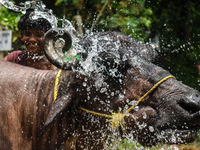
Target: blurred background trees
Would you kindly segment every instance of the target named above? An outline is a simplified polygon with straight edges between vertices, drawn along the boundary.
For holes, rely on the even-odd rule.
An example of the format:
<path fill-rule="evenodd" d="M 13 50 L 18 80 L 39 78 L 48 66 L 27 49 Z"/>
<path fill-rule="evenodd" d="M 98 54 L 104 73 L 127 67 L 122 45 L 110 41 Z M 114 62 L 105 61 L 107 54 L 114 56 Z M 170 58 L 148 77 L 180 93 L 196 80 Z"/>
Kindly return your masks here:
<path fill-rule="evenodd" d="M 196 0 L 118 0 L 47 0 L 42 0 L 48 9 L 52 9 L 55 15 L 59 18 L 63 18 L 63 16 L 70 21 L 76 26 L 78 31 L 87 34 L 90 32 L 92 27 L 94 27 L 93 32 L 108 31 L 119 31 L 136 39 L 151 43 L 156 46 L 159 53 L 157 63 L 164 68 L 168 70 L 177 77 L 177 79 L 190 86 L 199 90 L 200 88 L 198 81 L 199 75 L 197 66 L 200 61 L 200 20 L 199 22 L 200 14 L 200 1 Z M 3 7 L 0 11 L 0 23 L 4 29 L 9 29 L 13 31 L 13 50 L 17 49 L 21 49 L 21 43 L 19 39 L 20 35 L 17 28 L 17 23 L 21 14 L 18 14 Z M 78 30 L 77 21 L 82 22 L 82 26 Z M 14 0 L 17 5 L 21 2 L 25 2 L 25 0 Z"/>

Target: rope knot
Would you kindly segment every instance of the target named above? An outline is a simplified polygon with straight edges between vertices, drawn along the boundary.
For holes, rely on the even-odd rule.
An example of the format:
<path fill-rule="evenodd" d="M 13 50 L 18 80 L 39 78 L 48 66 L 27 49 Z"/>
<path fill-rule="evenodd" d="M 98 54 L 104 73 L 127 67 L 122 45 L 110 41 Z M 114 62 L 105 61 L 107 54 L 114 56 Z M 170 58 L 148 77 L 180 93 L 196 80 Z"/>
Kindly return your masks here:
<path fill-rule="evenodd" d="M 111 123 L 111 127 L 114 129 L 119 127 L 122 123 L 122 119 L 124 118 L 125 114 L 123 114 L 119 112 L 117 113 L 112 113 L 111 119 L 110 119 L 106 121 Z"/>

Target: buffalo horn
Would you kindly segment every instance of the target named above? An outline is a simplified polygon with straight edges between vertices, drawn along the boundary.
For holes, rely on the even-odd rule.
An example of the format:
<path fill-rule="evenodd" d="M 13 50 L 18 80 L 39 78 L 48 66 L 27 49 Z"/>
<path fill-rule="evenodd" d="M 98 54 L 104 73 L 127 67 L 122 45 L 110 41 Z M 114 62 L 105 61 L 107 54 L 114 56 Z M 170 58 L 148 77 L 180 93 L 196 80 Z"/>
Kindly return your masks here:
<path fill-rule="evenodd" d="M 75 56 L 73 56 L 67 57 L 70 55 L 66 54 L 73 49 L 74 51 L 75 49 L 71 47 L 72 43 L 72 39 L 68 31 L 64 29 L 60 28 L 53 28 L 46 32 L 43 38 L 43 47 L 44 53 L 49 61 L 54 65 L 59 68 L 65 70 L 69 70 L 74 66 L 76 65 L 78 61 L 76 60 Z"/>

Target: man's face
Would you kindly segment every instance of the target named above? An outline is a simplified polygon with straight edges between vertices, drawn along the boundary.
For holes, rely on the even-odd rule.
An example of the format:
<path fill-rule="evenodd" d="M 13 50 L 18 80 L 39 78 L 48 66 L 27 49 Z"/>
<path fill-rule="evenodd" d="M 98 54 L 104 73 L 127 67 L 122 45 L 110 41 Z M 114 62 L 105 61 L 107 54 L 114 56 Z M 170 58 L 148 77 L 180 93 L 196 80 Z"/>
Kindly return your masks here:
<path fill-rule="evenodd" d="M 44 28 L 43 30 L 31 29 L 26 29 L 26 31 L 25 29 L 21 35 L 21 39 L 29 52 L 31 52 L 41 54 L 42 52 L 42 40 L 45 33 L 45 32 Z"/>

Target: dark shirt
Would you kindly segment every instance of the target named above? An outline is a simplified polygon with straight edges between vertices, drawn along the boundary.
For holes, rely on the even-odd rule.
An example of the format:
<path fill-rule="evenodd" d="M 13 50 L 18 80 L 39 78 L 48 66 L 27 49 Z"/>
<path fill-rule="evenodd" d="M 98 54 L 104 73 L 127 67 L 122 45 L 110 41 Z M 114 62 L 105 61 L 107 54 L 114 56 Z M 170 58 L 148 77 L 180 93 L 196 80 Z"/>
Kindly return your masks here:
<path fill-rule="evenodd" d="M 27 52 L 29 51 L 25 50 L 24 51 L 20 50 L 16 50 L 18 51 L 14 51 L 8 54 L 7 57 L 7 61 L 9 61 L 15 63 L 20 64 L 24 66 L 27 66 Z"/>

